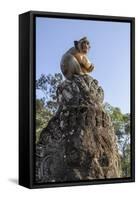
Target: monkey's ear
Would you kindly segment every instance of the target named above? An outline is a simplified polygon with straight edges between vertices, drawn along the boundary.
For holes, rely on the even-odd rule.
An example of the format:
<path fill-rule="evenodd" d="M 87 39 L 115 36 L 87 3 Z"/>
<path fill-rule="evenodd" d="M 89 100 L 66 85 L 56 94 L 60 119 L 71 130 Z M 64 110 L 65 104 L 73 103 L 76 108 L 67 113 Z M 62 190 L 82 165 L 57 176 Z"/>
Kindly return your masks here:
<path fill-rule="evenodd" d="M 77 50 L 78 48 L 78 41 L 74 41 L 74 46 Z"/>

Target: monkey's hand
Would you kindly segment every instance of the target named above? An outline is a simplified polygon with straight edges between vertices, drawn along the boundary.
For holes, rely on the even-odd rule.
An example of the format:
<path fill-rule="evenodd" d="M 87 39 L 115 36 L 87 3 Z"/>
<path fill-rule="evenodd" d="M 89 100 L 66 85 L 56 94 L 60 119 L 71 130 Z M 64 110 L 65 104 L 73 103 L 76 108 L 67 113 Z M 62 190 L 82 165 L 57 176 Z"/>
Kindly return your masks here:
<path fill-rule="evenodd" d="M 83 73 L 91 73 L 89 72 L 93 71 L 94 67 L 94 65 L 92 64 L 86 67 L 83 63 L 80 63 L 81 68 Z"/>
<path fill-rule="evenodd" d="M 93 64 L 92 63 L 88 69 L 88 72 L 92 72 L 94 69 L 95 68 Z"/>

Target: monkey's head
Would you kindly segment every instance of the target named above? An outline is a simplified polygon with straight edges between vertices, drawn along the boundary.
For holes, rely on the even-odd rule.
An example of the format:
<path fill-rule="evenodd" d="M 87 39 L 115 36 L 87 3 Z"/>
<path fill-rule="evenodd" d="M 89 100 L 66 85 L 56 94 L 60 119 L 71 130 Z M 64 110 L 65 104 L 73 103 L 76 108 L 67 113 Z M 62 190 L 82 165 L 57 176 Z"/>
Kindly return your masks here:
<path fill-rule="evenodd" d="M 75 47 L 80 53 L 87 54 L 90 48 L 90 44 L 87 38 L 88 37 L 84 37 L 82 38 L 78 41 L 74 41 L 74 45 Z"/>

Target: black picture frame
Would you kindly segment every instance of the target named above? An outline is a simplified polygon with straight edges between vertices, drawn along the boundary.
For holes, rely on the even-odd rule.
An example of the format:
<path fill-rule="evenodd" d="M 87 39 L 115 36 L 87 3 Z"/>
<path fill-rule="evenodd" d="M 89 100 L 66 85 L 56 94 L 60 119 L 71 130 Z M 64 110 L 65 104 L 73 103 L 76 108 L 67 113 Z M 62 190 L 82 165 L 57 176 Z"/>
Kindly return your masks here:
<path fill-rule="evenodd" d="M 82 14 L 66 13 L 46 12 L 34 11 L 30 11 L 19 15 L 19 184 L 25 187 L 30 188 L 41 188 L 52 187 L 84 185 L 103 184 L 116 183 L 135 182 L 135 18 L 133 17 L 110 16 L 94 15 Z M 131 54 L 130 73 L 131 107 L 131 177 L 127 178 L 108 179 L 104 180 L 100 179 L 91 181 L 73 182 L 54 183 L 40 184 L 36 184 L 34 180 L 35 174 L 35 126 L 35 81 L 36 71 L 35 67 L 36 63 L 35 58 L 35 50 L 36 46 L 35 41 L 35 19 L 37 16 L 66 19 L 74 19 L 95 20 L 106 21 L 125 22 L 129 22 L 131 25 Z"/>

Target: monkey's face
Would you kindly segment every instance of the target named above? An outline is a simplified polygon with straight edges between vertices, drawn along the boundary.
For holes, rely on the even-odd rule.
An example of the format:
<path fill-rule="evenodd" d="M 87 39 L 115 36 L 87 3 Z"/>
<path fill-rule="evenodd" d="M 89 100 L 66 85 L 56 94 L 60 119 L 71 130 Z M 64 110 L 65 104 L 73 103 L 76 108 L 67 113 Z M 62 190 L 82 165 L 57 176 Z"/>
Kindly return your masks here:
<path fill-rule="evenodd" d="M 79 50 L 79 52 L 83 54 L 87 54 L 90 48 L 90 44 L 87 38 L 88 37 L 84 37 L 78 41 L 74 41 L 74 45 L 77 50 Z"/>
<path fill-rule="evenodd" d="M 83 41 L 81 45 L 81 49 L 82 53 L 87 54 L 90 48 L 90 45 L 88 41 Z"/>

